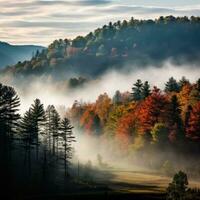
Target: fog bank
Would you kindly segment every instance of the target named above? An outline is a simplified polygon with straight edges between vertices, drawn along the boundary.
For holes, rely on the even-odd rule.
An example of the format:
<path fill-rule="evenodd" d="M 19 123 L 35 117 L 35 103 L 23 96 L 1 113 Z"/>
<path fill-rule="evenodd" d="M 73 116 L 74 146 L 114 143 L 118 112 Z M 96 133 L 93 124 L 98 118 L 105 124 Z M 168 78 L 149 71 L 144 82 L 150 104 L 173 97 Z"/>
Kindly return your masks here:
<path fill-rule="evenodd" d="M 178 80 L 184 76 L 192 82 L 196 81 L 200 76 L 200 67 L 195 65 L 188 66 L 188 65 L 177 66 L 173 65 L 169 62 L 166 62 L 162 67 L 158 68 L 150 66 L 146 68 L 135 68 L 128 66 L 124 67 L 123 70 L 119 71 L 113 70 L 109 71 L 97 79 L 89 81 L 81 87 L 73 89 L 69 89 L 67 81 L 56 81 L 50 76 L 44 76 L 25 79 L 24 81 L 12 81 L 4 77 L 0 79 L 4 83 L 13 86 L 16 90 L 21 99 L 21 108 L 23 113 L 30 106 L 34 99 L 39 98 L 45 106 L 52 104 L 56 106 L 61 106 L 70 107 L 75 100 L 87 102 L 94 102 L 100 94 L 105 92 L 111 97 L 113 96 L 116 90 L 120 90 L 122 92 L 127 91 L 131 91 L 132 86 L 136 81 L 137 79 L 141 79 L 143 81 L 148 81 L 152 87 L 155 85 L 162 89 L 164 88 L 164 83 L 172 76 Z"/>

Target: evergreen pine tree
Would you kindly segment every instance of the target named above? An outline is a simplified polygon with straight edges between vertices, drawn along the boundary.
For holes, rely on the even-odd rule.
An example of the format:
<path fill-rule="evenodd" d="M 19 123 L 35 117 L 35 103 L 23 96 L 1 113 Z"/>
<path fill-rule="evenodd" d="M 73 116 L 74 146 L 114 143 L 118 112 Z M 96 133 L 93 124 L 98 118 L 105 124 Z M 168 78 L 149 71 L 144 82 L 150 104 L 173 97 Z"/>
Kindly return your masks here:
<path fill-rule="evenodd" d="M 58 113 L 53 105 L 49 105 L 47 108 L 46 113 L 46 125 L 45 127 L 46 131 L 45 131 L 47 135 L 48 147 L 49 151 L 53 150 L 52 151 L 52 154 L 55 155 L 56 151 L 56 147 L 58 153 L 58 139 L 59 135 L 60 121 L 60 117 Z"/>
<path fill-rule="evenodd" d="M 0 84 L 0 132 L 10 138 L 12 138 L 16 131 L 18 123 L 16 122 L 19 120 L 20 116 L 18 113 L 20 104 L 20 101 L 18 96 L 13 88 L 8 86 L 3 86 L 5 85 Z"/>
<path fill-rule="evenodd" d="M 31 150 L 34 145 L 34 121 L 32 113 L 30 109 L 24 114 L 20 122 L 19 134 L 20 132 L 22 142 L 23 142 L 22 146 L 24 147 L 25 151 L 24 164 L 26 165 L 28 162 L 28 169 L 30 174 L 31 172 Z"/>
<path fill-rule="evenodd" d="M 58 144 L 59 134 L 60 122 L 60 118 L 59 114 L 56 110 L 54 107 L 52 111 L 51 125 L 52 129 L 53 143 L 53 154 L 54 156 L 56 152 L 58 155 L 58 147 L 59 149 Z"/>
<path fill-rule="evenodd" d="M 176 95 L 173 95 L 171 98 L 169 105 L 169 114 L 168 119 L 169 123 L 169 127 L 178 134 L 177 136 L 182 138 L 184 137 L 183 132 L 183 123 L 181 117 L 181 108 L 180 104 Z"/>
<path fill-rule="evenodd" d="M 35 141 L 36 149 L 36 158 L 38 161 L 39 151 L 39 134 L 42 133 L 45 120 L 45 113 L 44 108 L 39 99 L 36 99 L 33 104 L 32 104 L 30 109 L 33 119 L 33 132 Z"/>
<path fill-rule="evenodd" d="M 13 142 L 15 138 L 14 137 L 15 132 L 16 134 L 18 122 L 20 116 L 18 113 L 18 108 L 20 105 L 20 101 L 18 96 L 15 91 L 12 87 L 6 86 L 0 83 L 0 158 L 1 156 L 0 164 L 0 168 L 3 167 L 0 171 L 1 172 L 3 172 L 2 176 L 1 176 L 3 180 L 3 178 L 9 172 L 8 167 L 9 169 L 11 165 L 10 163 L 12 154 Z"/>
<path fill-rule="evenodd" d="M 145 81 L 142 87 L 141 93 L 142 99 L 144 99 L 149 96 L 151 92 L 149 83 L 147 82 L 149 81 Z"/>
<path fill-rule="evenodd" d="M 141 80 L 139 78 L 135 84 L 134 83 L 132 90 L 132 94 L 131 92 L 134 101 L 138 101 L 142 99 L 142 90 L 143 84 Z"/>
<path fill-rule="evenodd" d="M 118 104 L 122 103 L 122 96 L 119 90 L 117 90 L 114 95 L 113 98 L 113 102 L 114 104 Z"/>
<path fill-rule="evenodd" d="M 178 92 L 179 90 L 179 85 L 176 80 L 175 80 L 172 76 L 165 85 L 165 92 Z"/>
<path fill-rule="evenodd" d="M 189 84 L 190 84 L 189 80 L 184 77 L 186 76 L 183 76 L 179 81 L 178 83 L 180 91 L 184 85 Z"/>
<path fill-rule="evenodd" d="M 72 130 L 74 128 L 71 126 L 70 121 L 66 118 L 64 118 L 61 123 L 60 132 L 61 130 L 61 138 L 62 136 L 64 143 L 63 141 L 64 153 L 64 163 L 65 177 L 69 176 L 69 167 L 70 161 L 72 158 L 73 150 L 72 146 L 72 142 L 75 142 L 75 136 L 74 138 Z"/>

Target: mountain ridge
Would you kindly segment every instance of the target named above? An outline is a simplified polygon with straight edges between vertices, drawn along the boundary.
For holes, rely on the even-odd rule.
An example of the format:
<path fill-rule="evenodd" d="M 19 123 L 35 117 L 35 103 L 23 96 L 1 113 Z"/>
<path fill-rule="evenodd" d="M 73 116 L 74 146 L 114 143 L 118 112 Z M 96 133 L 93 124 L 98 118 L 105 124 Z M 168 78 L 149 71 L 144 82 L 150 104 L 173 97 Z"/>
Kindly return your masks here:
<path fill-rule="evenodd" d="M 45 47 L 37 45 L 15 45 L 8 43 L 4 41 L 0 41 L 0 69 L 2 69 L 9 65 L 12 65 L 17 63 L 18 62 L 23 62 L 24 60 L 28 60 L 32 58 L 33 56 L 37 51 L 37 50 L 40 51 L 45 48 Z"/>
<path fill-rule="evenodd" d="M 172 16 L 162 17 L 154 20 L 139 20 L 132 18 L 128 21 L 125 20 L 107 24 L 102 27 L 97 29 L 85 36 L 79 36 L 72 40 L 66 39 L 62 39 L 56 40 L 45 49 L 35 55 L 31 60 L 8 67 L 3 71 L 6 73 L 10 73 L 16 75 L 40 75 L 49 74 L 57 76 L 60 78 L 70 74 L 74 74 L 88 76 L 97 76 L 110 69 L 121 69 L 128 65 L 132 67 L 144 67 L 150 65 L 158 66 L 167 60 L 171 60 L 177 64 L 188 63 L 198 63 L 200 59 L 200 17 L 176 17 Z"/>

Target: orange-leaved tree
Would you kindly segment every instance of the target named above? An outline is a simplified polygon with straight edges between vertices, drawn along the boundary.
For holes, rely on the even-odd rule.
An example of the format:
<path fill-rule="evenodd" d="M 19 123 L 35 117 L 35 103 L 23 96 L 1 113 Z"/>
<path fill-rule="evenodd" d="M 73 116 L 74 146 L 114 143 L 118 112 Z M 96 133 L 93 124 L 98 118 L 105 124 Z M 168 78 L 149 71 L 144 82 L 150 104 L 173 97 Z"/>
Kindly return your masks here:
<path fill-rule="evenodd" d="M 80 124 L 82 128 L 86 131 L 86 133 L 95 135 L 99 135 L 101 131 L 100 119 L 98 115 L 95 112 L 95 108 L 94 104 L 90 104 L 85 111 L 82 116 L 80 120 Z"/>
<path fill-rule="evenodd" d="M 192 139 L 196 140 L 200 140 L 200 100 L 193 108 L 190 115 L 189 120 L 188 126 L 186 132 L 187 132 L 187 136 Z"/>
<path fill-rule="evenodd" d="M 150 132 L 156 123 L 160 123 L 164 122 L 166 111 L 166 106 L 168 102 L 166 97 L 161 91 L 161 90 L 156 87 L 154 87 L 150 96 L 147 97 L 141 105 L 138 118 L 139 116 L 140 130 L 140 134 L 150 133 Z"/>
<path fill-rule="evenodd" d="M 109 111 L 111 107 L 111 102 L 112 102 L 108 95 L 106 94 L 108 93 L 104 93 L 104 94 L 99 96 L 95 104 L 95 113 L 99 116 L 101 123 L 102 126 L 104 126 L 108 118 Z"/>

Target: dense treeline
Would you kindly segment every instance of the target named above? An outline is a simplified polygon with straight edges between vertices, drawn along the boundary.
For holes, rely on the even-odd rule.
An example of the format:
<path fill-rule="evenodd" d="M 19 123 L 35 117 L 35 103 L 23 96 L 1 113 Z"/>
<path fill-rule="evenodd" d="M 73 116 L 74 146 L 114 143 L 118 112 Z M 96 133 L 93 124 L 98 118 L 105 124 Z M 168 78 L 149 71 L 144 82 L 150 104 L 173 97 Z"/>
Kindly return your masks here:
<path fill-rule="evenodd" d="M 176 81 L 173 77 L 165 84 L 165 88 L 163 91 L 156 87 L 151 88 L 148 82 L 143 83 L 140 79 L 132 86 L 132 92 L 123 92 L 117 91 L 112 99 L 105 93 L 99 96 L 95 103 L 83 103 L 76 101 L 75 102 L 69 111 L 69 115 L 78 128 L 85 130 L 83 131 L 87 134 L 94 135 L 104 139 L 104 141 L 111 139 L 117 142 L 117 148 L 131 155 L 131 152 L 139 155 L 139 162 L 145 162 L 151 167 L 168 167 L 172 165 L 173 160 L 176 165 L 185 166 L 180 163 L 178 159 L 174 160 L 174 156 L 170 157 L 169 152 L 179 155 L 179 159 L 184 158 L 195 158 L 195 155 L 199 155 L 200 150 L 199 145 L 200 135 L 200 79 L 195 83 L 191 83 L 184 76 L 180 81 Z M 190 167 L 194 168 L 199 166 L 188 162 L 188 168 Z M 190 174 L 196 170 L 190 170 Z M 174 171 L 170 169 L 171 173 Z M 140 159 L 146 157 L 146 159 Z"/>
<path fill-rule="evenodd" d="M 74 151 L 72 143 L 76 141 L 72 131 L 73 128 L 69 120 L 70 118 L 74 125 L 82 130 L 86 134 L 97 137 L 100 143 L 103 142 L 105 149 L 107 143 L 112 145 L 110 149 L 112 157 L 116 156 L 123 161 L 125 157 L 132 160 L 134 165 L 145 166 L 152 169 L 159 169 L 171 176 L 178 169 L 184 169 L 189 176 L 199 177 L 199 161 L 196 157 L 200 151 L 199 145 L 200 135 L 200 79 L 192 83 L 184 77 L 178 81 L 172 77 L 165 83 L 164 91 L 154 86 L 153 89 L 147 81 L 143 82 L 139 79 L 134 83 L 130 92 L 124 92 L 116 91 L 115 95 L 111 98 L 105 93 L 99 96 L 95 103 L 85 103 L 76 101 L 66 114 L 67 118 L 62 119 L 53 105 L 49 105 L 45 110 L 44 105 L 37 98 L 23 116 L 19 115 L 20 100 L 14 88 L 0 84 L 0 153 L 1 159 L 0 164 L 0 175 L 5 188 L 13 192 L 11 195 L 16 195 L 17 193 L 26 194 L 37 191 L 40 194 L 45 191 L 66 191 L 58 189 L 69 186 L 70 191 L 72 186 L 67 185 L 71 171 L 70 166 Z M 109 167 L 102 160 L 101 155 L 97 155 L 101 168 Z M 89 171 L 92 169 L 90 161 L 85 169 Z M 75 191 L 80 183 L 75 183 L 73 187 Z M 64 182 L 58 186 L 61 181 L 62 178 Z M 78 175 L 79 173 L 79 163 L 78 165 Z M 169 189 L 173 191 L 173 187 Z"/>
<path fill-rule="evenodd" d="M 19 115 L 20 100 L 14 89 L 11 87 L 0 84 L 0 158 L 0 173 L 2 182 L 6 189 L 10 188 L 11 194 L 6 195 L 16 195 L 16 193 L 12 194 L 14 192 L 26 194 L 28 191 L 35 192 L 36 188 L 41 191 L 45 187 L 49 189 L 49 185 L 55 182 L 56 177 L 63 177 L 63 181 L 68 179 L 70 175 L 70 165 L 74 150 L 72 143 L 76 141 L 72 131 L 73 128 L 68 118 L 61 119 L 59 114 L 53 105 L 48 106 L 46 110 L 40 100 L 36 99 L 27 112 L 22 116 Z"/>
<path fill-rule="evenodd" d="M 98 75 L 104 72 L 111 67 L 122 67 L 124 63 L 131 63 L 131 66 L 143 66 L 151 64 L 158 64 L 168 59 L 171 59 L 178 64 L 182 62 L 199 62 L 200 46 L 200 17 L 178 17 L 168 16 L 166 17 L 161 17 L 155 20 L 137 20 L 132 18 L 128 21 L 124 20 L 109 24 L 95 30 L 84 37 L 80 36 L 72 40 L 68 39 L 61 40 L 56 40 L 40 53 L 38 51 L 36 54 L 30 61 L 26 61 L 7 68 L 5 71 L 13 73 L 14 75 L 21 74 L 27 75 L 34 74 L 38 75 L 45 74 L 52 74 L 66 77 L 65 72 L 77 73 L 80 75 Z"/>

